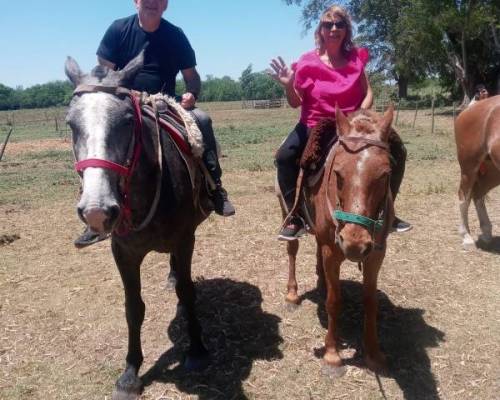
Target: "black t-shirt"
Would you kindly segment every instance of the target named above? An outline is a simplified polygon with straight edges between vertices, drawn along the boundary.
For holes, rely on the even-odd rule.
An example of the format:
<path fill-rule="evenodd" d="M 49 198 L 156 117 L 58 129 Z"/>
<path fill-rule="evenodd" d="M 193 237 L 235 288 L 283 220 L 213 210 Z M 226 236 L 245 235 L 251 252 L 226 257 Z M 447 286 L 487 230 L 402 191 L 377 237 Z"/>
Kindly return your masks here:
<path fill-rule="evenodd" d="M 160 92 L 175 96 L 175 81 L 178 71 L 196 66 L 195 54 L 187 38 L 181 29 L 163 19 L 161 21 L 159 28 L 154 32 L 146 32 L 140 27 L 137 14 L 132 16 L 114 21 L 105 34 L 97 51 L 98 56 L 115 64 L 118 69 L 122 69 L 146 47 L 144 67 L 138 72 L 134 80 L 130 85 L 131 89 L 146 91 L 151 94 Z"/>

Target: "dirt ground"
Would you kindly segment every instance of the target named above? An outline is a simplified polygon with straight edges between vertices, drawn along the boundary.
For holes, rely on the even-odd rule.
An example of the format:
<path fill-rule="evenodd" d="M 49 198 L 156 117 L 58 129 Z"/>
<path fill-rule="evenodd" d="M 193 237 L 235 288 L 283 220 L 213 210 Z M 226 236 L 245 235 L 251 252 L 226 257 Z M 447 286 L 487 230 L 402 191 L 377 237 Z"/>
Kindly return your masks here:
<path fill-rule="evenodd" d="M 315 251 L 312 237 L 302 240 L 297 269 L 302 305 L 293 311 L 284 305 L 287 268 L 285 245 L 275 240 L 281 217 L 273 191 L 273 171 L 229 171 L 223 177 L 238 212 L 234 218 L 211 217 L 198 230 L 193 268 L 198 294 L 198 312 L 204 332 L 203 338 L 211 356 L 211 366 L 203 373 L 185 373 L 180 364 L 187 341 L 184 319 L 176 314 L 177 295 L 166 287 L 168 255 L 149 254 L 142 267 L 144 301 L 147 306 L 142 338 L 145 360 L 141 372 L 146 385 L 142 400 L 216 399 L 498 399 L 500 350 L 498 338 L 500 331 L 500 191 L 491 192 L 487 205 L 494 227 L 494 244 L 486 249 L 464 252 L 457 232 L 458 212 L 455 190 L 459 172 L 455 161 L 434 161 L 430 170 L 419 161 L 410 161 L 397 206 L 398 214 L 415 225 L 412 231 L 390 237 L 388 253 L 379 279 L 379 329 L 381 345 L 389 360 L 389 377 L 378 377 L 366 371 L 360 361 L 362 323 L 361 276 L 354 263 L 345 263 L 342 268 L 343 302 L 340 333 L 348 373 L 339 379 L 322 374 L 322 351 L 327 318 L 315 285 Z M 82 250 L 76 250 L 71 243 L 83 228 L 74 211 L 77 189 L 73 198 L 35 206 L 0 206 L 0 234 L 10 239 L 0 243 L 0 399 L 110 399 L 114 382 L 123 370 L 127 342 L 121 281 L 106 241 Z M 471 225 L 477 238 L 477 219 L 471 208 Z M 31 151 L 27 143 L 21 151 Z"/>

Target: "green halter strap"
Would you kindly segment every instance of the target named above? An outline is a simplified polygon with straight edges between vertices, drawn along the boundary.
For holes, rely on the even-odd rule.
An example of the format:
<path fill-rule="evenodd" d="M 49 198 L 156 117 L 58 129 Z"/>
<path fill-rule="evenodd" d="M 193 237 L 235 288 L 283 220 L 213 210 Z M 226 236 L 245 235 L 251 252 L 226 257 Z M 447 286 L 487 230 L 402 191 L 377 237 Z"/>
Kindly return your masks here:
<path fill-rule="evenodd" d="M 374 220 L 370 218 L 360 215 L 346 212 L 339 210 L 335 210 L 333 214 L 334 218 L 341 221 L 346 222 L 352 223 L 366 227 L 369 230 L 373 232 L 382 228 L 383 224 L 383 220 Z"/>

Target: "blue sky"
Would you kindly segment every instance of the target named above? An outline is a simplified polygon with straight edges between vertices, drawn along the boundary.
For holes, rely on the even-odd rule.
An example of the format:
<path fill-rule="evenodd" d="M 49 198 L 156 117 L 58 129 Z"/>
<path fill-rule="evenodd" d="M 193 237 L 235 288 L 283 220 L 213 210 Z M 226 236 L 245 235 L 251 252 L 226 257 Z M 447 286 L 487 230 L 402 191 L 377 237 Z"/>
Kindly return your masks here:
<path fill-rule="evenodd" d="M 48 81 L 65 79 L 63 67 L 66 56 L 70 55 L 76 59 L 84 71 L 90 70 L 96 63 L 95 51 L 106 29 L 113 20 L 135 13 L 133 0 L 53 0 L 49 1 L 33 0 L 16 1 L 1 0 L 0 27 L 0 83 L 12 87 L 20 85 L 27 87 Z M 254 0 L 250 2 L 230 0 L 170 0 L 169 7 L 163 17 L 184 29 L 196 52 L 199 71 L 203 78 L 208 74 L 218 77 L 228 75 L 236 79 L 251 62 L 255 71 L 267 69 L 270 58 L 280 55 L 288 62 L 295 60 L 301 54 L 314 47 L 313 32 L 309 31 L 303 38 L 299 8 L 285 5 L 281 0 Z"/>

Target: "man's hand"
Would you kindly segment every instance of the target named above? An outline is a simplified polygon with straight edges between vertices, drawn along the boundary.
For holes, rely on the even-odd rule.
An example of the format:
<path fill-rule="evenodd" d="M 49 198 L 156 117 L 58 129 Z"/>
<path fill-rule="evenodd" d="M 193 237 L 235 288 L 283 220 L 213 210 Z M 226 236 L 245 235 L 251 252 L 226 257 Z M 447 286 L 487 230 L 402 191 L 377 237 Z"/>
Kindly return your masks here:
<path fill-rule="evenodd" d="M 194 106 L 196 102 L 196 98 L 195 97 L 192 93 L 188 92 L 187 92 L 183 94 L 181 98 L 181 103 L 180 103 L 183 108 L 187 110 L 190 110 L 195 107 Z"/>

